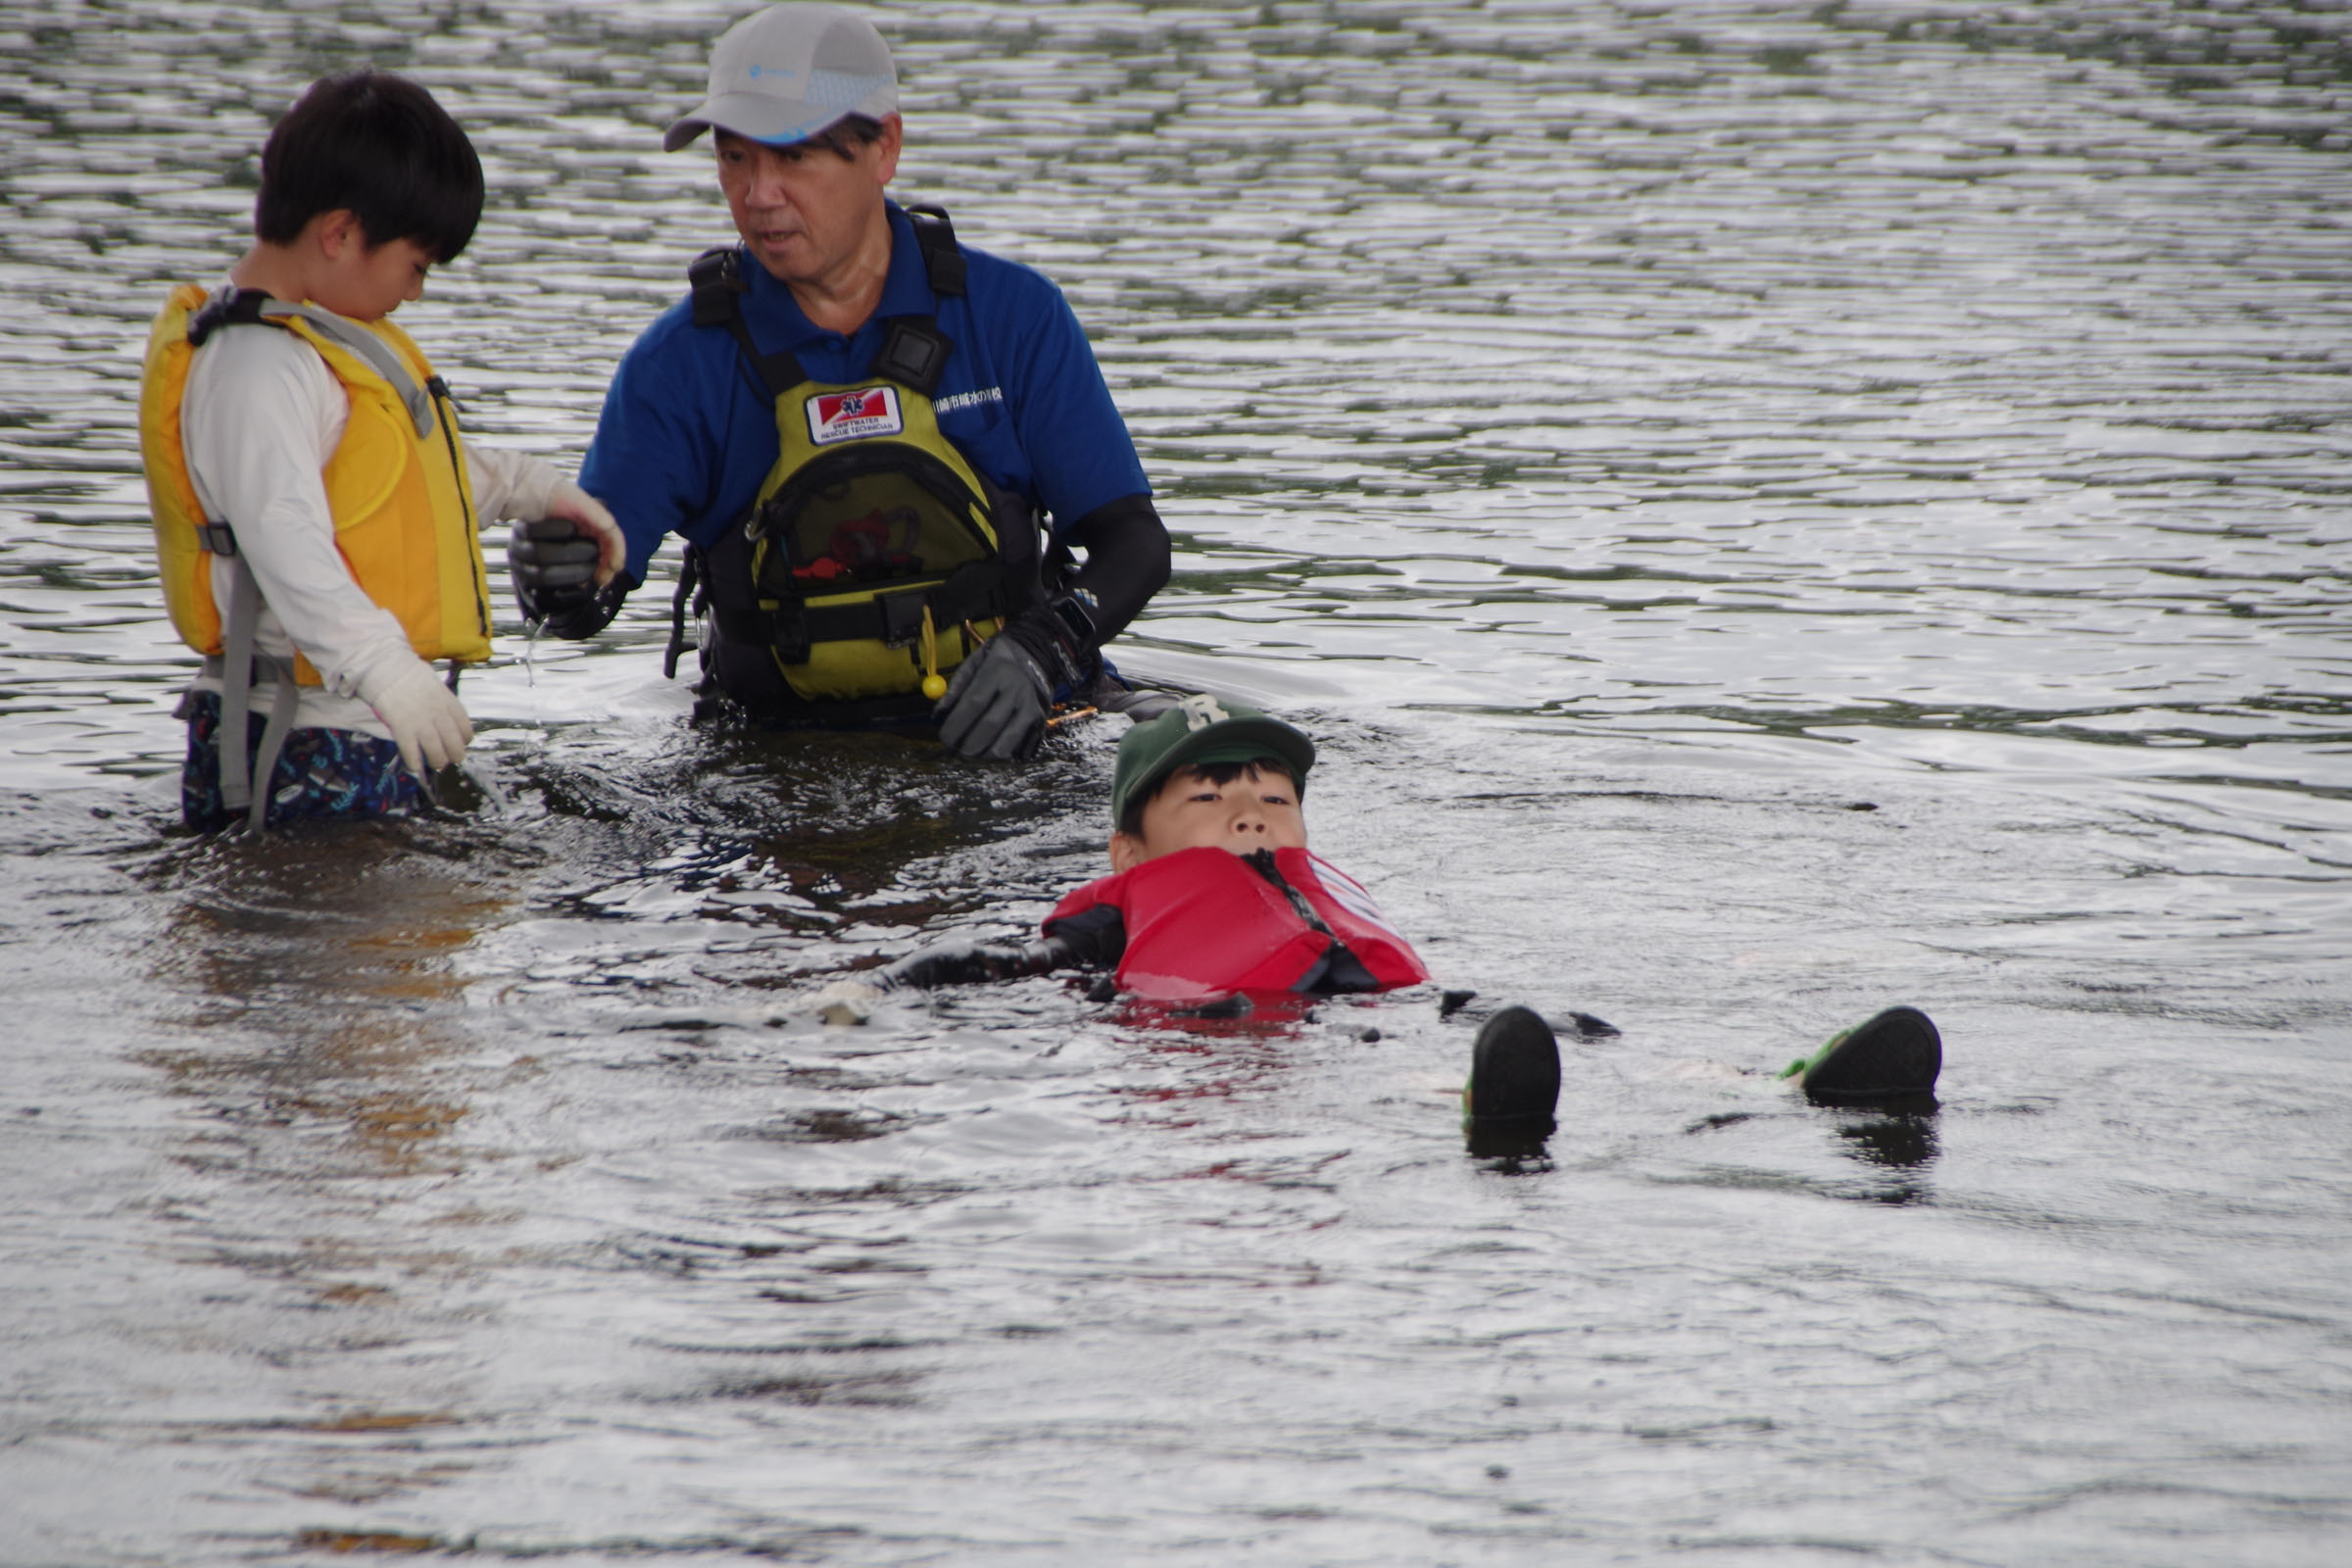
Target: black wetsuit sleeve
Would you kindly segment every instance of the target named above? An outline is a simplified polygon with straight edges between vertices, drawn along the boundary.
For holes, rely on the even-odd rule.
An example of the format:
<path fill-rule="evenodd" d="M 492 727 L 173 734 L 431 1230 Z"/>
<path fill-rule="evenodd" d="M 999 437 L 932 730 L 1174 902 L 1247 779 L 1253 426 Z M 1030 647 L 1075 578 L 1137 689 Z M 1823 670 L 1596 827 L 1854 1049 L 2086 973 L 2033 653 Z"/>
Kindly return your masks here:
<path fill-rule="evenodd" d="M 1120 911 L 1115 906 L 1098 905 L 1049 926 L 1042 940 L 1025 944 L 952 944 L 923 950 L 896 960 L 872 977 L 885 989 L 921 988 L 1014 979 L 1068 968 L 1102 968 L 1115 964 L 1124 951 L 1125 939 Z"/>
<path fill-rule="evenodd" d="M 1113 904 L 1095 904 L 1070 916 L 1049 922 L 1044 929 L 1048 941 L 1059 945 L 1068 955 L 1071 965 L 1089 968 L 1109 968 L 1115 966 L 1124 955 L 1126 940 L 1121 909 Z"/>
<path fill-rule="evenodd" d="M 1085 551 L 1085 564 L 1068 586 L 1088 592 L 1096 600 L 1098 643 L 1107 642 L 1131 621 L 1171 576 L 1171 545 L 1167 531 L 1147 494 L 1116 499 L 1088 513 L 1067 529 L 1067 538 Z"/>

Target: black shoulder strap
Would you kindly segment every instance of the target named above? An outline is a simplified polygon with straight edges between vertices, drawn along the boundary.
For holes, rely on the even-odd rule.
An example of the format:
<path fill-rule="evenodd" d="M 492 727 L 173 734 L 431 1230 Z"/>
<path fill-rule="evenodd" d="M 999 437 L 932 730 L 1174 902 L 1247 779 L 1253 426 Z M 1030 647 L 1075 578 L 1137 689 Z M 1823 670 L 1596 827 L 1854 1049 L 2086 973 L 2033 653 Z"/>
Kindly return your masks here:
<path fill-rule="evenodd" d="M 954 345 L 931 318 L 901 317 L 893 319 L 869 373 L 894 379 L 928 397 L 935 391 Z M 904 209 L 911 224 L 931 291 L 936 295 L 960 297 L 965 294 L 965 264 L 946 210 L 935 206 L 914 204 Z"/>
<path fill-rule="evenodd" d="M 210 301 L 187 320 L 187 338 L 192 346 L 201 347 L 218 327 L 229 324 L 259 324 L 263 321 L 262 309 L 273 298 L 264 290 L 232 288 L 228 292 Z"/>
<path fill-rule="evenodd" d="M 775 399 L 807 379 L 795 357 L 788 351 L 763 355 L 756 345 L 742 317 L 739 298 L 749 290 L 741 271 L 740 252 L 734 247 L 719 247 L 704 252 L 688 268 L 694 324 L 698 327 L 724 326 L 733 334 L 745 360 L 767 397 Z"/>
<path fill-rule="evenodd" d="M 966 293 L 965 262 L 956 239 L 949 216 L 944 209 L 933 205 L 909 205 L 904 209 L 911 223 L 926 270 L 928 283 L 934 294 L 960 297 Z"/>

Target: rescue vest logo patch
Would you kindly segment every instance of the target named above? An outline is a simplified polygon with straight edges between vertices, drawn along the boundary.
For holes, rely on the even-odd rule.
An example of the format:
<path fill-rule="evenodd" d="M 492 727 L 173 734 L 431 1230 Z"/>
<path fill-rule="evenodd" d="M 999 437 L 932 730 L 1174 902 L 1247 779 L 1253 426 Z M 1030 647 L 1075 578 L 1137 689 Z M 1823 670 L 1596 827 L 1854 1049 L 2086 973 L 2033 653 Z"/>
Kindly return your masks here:
<path fill-rule="evenodd" d="M 818 445 L 901 433 L 905 427 L 896 388 L 881 385 L 814 395 L 805 403 L 811 441 Z"/>

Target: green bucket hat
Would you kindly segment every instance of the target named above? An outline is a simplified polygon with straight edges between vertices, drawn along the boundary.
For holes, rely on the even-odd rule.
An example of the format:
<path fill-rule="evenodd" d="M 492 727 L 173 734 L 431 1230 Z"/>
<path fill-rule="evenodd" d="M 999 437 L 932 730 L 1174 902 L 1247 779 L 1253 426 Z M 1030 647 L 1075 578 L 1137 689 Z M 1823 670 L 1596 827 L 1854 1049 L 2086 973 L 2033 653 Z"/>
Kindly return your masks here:
<path fill-rule="evenodd" d="M 1147 799 L 1178 768 L 1224 762 L 1251 762 L 1269 759 L 1284 765 L 1302 794 L 1305 776 L 1316 757 L 1313 743 L 1300 731 L 1250 707 L 1196 693 L 1151 719 L 1135 723 L 1122 740 L 1115 767 L 1111 803 L 1113 826 L 1124 818 L 1130 800 Z"/>

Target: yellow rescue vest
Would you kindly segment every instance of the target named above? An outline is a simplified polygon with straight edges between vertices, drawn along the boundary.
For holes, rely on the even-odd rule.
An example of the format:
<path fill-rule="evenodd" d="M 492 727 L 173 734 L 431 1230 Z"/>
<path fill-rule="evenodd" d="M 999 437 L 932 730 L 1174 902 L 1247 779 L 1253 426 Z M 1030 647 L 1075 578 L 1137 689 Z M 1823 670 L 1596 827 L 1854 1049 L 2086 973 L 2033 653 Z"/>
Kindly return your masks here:
<path fill-rule="evenodd" d="M 339 551 L 364 593 L 398 618 L 415 652 L 424 660 L 483 661 L 490 653 L 489 596 L 472 499 L 446 389 L 411 339 L 389 320 L 358 323 L 314 307 L 263 302 L 247 293 L 248 311 L 230 320 L 265 320 L 297 334 L 318 352 L 351 400 L 347 427 L 321 473 Z M 175 286 L 150 329 L 140 399 L 141 447 L 168 608 L 175 628 L 192 649 L 211 656 L 222 652 L 223 616 L 214 597 L 211 562 L 220 520 L 205 518 L 189 475 L 181 436 L 181 408 L 194 354 L 189 325 L 208 298 L 203 287 Z M 319 685 L 318 670 L 298 654 L 293 665 L 300 684 Z"/>
<path fill-rule="evenodd" d="M 857 700 L 914 692 L 931 678 L 930 698 L 944 691 L 941 674 L 968 658 L 1007 605 L 996 589 L 1002 571 L 997 527 L 986 490 L 962 457 L 939 433 L 929 398 L 900 383 L 882 379 L 848 387 L 805 381 L 775 400 L 781 455 L 762 484 L 746 531 L 752 543 L 751 572 L 759 609 L 771 618 L 790 613 L 806 628 L 796 646 L 770 642 L 785 680 L 806 700 Z M 966 625 L 985 617 L 987 632 Z"/>
<path fill-rule="evenodd" d="M 692 564 L 718 638 L 757 651 L 799 702 L 823 706 L 938 698 L 947 677 L 1011 615 L 1040 600 L 1036 518 L 993 489 L 939 428 L 930 396 L 952 346 L 927 318 L 895 319 L 866 380 L 836 384 L 808 379 L 789 353 L 763 354 L 753 344 L 734 296 L 743 292 L 735 250 L 709 251 L 690 269 L 696 324 L 727 328 L 773 402 L 780 450 L 747 516 Z M 944 213 L 908 209 L 934 293 L 962 293 L 962 262 Z"/>

